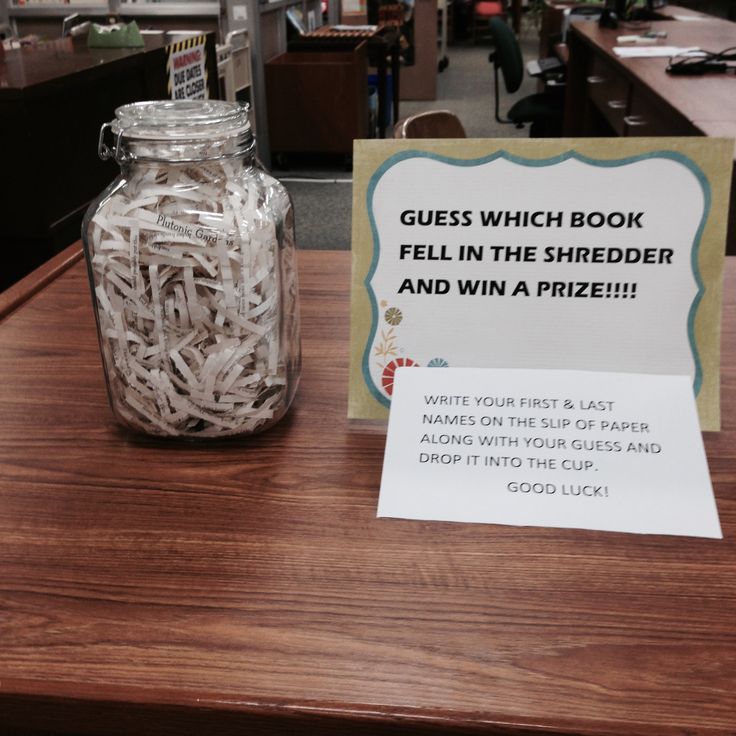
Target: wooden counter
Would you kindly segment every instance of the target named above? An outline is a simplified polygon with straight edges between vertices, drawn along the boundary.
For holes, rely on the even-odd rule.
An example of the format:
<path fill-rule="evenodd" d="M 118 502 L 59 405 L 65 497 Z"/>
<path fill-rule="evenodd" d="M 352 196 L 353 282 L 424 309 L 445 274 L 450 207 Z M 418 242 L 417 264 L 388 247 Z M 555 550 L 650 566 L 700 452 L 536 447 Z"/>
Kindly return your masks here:
<path fill-rule="evenodd" d="M 0 278 L 0 290 L 79 237 L 82 216 L 89 202 L 101 193 L 119 171 L 115 162 L 101 162 L 96 154 L 100 126 L 113 118 L 117 106 L 135 101 L 167 98 L 166 36 L 144 36 L 145 47 L 138 49 L 88 49 L 85 38 L 63 40 L 7 51 L 0 61 L 0 158 L 3 174 L 3 204 L 0 248 L 5 255 Z M 214 34 L 208 34 L 208 73 L 212 96 L 217 96 L 217 73 Z"/>
<path fill-rule="evenodd" d="M 0 328 L 0 730 L 5 734 L 318 734 L 370 736 L 434 734 L 722 736 L 733 732 L 736 716 L 736 262 L 728 258 L 723 336 L 723 431 L 704 436 L 724 537 L 718 540 L 557 529 L 375 519 L 385 434 L 356 427 L 346 421 L 350 252 L 300 252 L 304 369 L 296 404 L 283 422 L 259 437 L 227 444 L 172 444 L 130 437 L 117 430 L 108 409 L 84 264 L 68 253 L 60 274 L 23 303 L 18 293 Z"/>
<path fill-rule="evenodd" d="M 596 22 L 572 23 L 568 39 L 569 58 L 565 105 L 564 134 L 570 136 L 692 136 L 707 135 L 732 137 L 736 132 L 736 85 L 733 74 L 708 74 L 700 76 L 674 76 L 666 73 L 669 58 L 620 58 L 613 52 L 622 29 L 600 28 Z M 736 45 L 736 23 L 702 16 L 693 21 L 653 21 L 650 29 L 668 33 L 662 44 L 682 47 L 698 47 L 716 52 Z M 732 190 L 726 251 L 731 255 L 736 254 L 736 190 Z M 736 181 L 736 151 L 733 176 Z"/>

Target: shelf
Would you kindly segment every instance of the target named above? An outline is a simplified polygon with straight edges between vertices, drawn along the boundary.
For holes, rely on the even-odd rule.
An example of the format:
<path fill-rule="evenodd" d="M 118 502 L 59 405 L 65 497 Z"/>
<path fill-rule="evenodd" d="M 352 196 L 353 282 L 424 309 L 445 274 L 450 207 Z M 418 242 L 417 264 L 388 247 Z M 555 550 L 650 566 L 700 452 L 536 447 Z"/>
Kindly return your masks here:
<path fill-rule="evenodd" d="M 220 10 L 220 2 L 158 2 L 154 3 L 140 2 L 138 3 L 120 3 L 119 12 L 120 16 L 134 16 L 138 17 L 149 16 L 168 17 L 172 16 L 203 17 L 218 17 Z"/>
<path fill-rule="evenodd" d="M 120 3 L 119 8 L 116 14 L 127 17 L 146 17 L 150 16 L 165 17 L 218 17 L 220 10 L 219 2 L 159 2 L 153 3 L 143 2 L 141 3 Z M 75 13 L 82 15 L 98 16 L 106 16 L 112 12 L 108 2 L 97 4 L 36 3 L 22 6 L 9 5 L 8 11 L 10 17 L 62 17 Z"/>
<path fill-rule="evenodd" d="M 76 13 L 83 15 L 97 15 L 104 16 L 109 14 L 109 7 L 107 3 L 84 5 L 76 5 L 56 3 L 39 3 L 22 6 L 8 6 L 8 13 L 10 17 L 63 17 Z"/>

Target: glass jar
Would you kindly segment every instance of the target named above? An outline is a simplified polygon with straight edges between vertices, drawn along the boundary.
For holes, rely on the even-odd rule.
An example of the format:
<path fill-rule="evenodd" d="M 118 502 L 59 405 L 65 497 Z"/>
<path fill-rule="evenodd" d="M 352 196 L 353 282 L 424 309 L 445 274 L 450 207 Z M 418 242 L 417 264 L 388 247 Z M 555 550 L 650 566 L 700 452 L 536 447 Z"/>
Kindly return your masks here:
<path fill-rule="evenodd" d="M 102 126 L 99 143 L 100 157 L 117 159 L 122 173 L 87 210 L 82 229 L 103 364 L 111 407 L 118 422 L 133 430 L 160 436 L 187 438 L 215 438 L 259 432 L 275 424 L 286 412 L 295 394 L 300 372 L 300 342 L 293 207 L 284 186 L 256 165 L 247 107 L 222 101 L 151 101 L 118 107 L 115 120 Z M 113 148 L 104 143 L 108 128 L 112 132 Z"/>

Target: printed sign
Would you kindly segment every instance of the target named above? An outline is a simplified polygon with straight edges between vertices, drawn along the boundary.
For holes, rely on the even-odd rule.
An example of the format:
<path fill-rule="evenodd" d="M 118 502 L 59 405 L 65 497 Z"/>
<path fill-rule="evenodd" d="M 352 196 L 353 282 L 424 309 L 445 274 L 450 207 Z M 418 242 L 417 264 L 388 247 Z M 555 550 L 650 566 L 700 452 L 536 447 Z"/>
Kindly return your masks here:
<path fill-rule="evenodd" d="M 167 46 L 167 57 L 168 91 L 170 98 L 175 100 L 196 99 L 208 99 L 208 85 L 206 63 L 206 36 L 195 36 Z"/>
<path fill-rule="evenodd" d="M 377 516 L 423 519 L 591 529 L 640 533 L 722 537 L 689 377 L 571 371 L 403 368 L 396 373 Z"/>
<path fill-rule="evenodd" d="M 689 139 L 436 141 L 356 141 L 353 216 L 352 350 L 349 413 L 350 417 L 384 418 L 391 401 L 395 371 L 402 366 L 507 367 L 593 370 L 688 375 L 698 399 L 704 428 L 718 428 L 719 333 L 722 272 L 732 148 L 731 140 Z"/>

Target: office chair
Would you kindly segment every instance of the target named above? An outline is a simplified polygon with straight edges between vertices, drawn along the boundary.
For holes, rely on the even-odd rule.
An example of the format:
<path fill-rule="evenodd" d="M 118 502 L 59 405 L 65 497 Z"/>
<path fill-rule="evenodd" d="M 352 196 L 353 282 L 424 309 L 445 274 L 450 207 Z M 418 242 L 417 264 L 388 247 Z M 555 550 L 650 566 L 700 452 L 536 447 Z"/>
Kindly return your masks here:
<path fill-rule="evenodd" d="M 480 30 L 488 31 L 488 22 L 493 18 L 505 18 L 507 13 L 507 4 L 506 0 L 473 0 L 472 7 L 472 28 L 471 33 L 474 44 L 478 39 L 478 34 Z"/>
<path fill-rule="evenodd" d="M 461 122 L 455 114 L 447 110 L 432 110 L 413 115 L 398 121 L 394 128 L 394 138 L 466 138 L 464 127 Z"/>
<path fill-rule="evenodd" d="M 563 108 L 562 87 L 545 89 L 545 92 L 533 94 L 516 101 L 509 110 L 506 118 L 500 117 L 499 68 L 501 71 L 507 92 L 513 94 L 520 88 L 524 75 L 524 65 L 518 41 L 509 25 L 499 18 L 491 18 L 490 27 L 495 44 L 495 48 L 488 57 L 494 68 L 495 116 L 496 122 L 513 124 L 518 128 L 523 128 L 525 123 L 530 123 L 530 137 L 559 137 L 561 133 Z"/>

